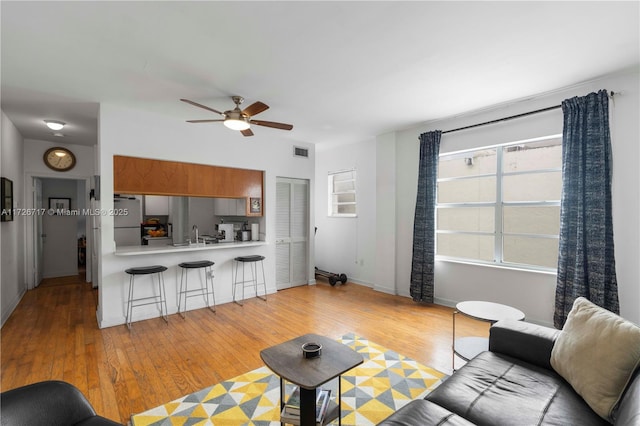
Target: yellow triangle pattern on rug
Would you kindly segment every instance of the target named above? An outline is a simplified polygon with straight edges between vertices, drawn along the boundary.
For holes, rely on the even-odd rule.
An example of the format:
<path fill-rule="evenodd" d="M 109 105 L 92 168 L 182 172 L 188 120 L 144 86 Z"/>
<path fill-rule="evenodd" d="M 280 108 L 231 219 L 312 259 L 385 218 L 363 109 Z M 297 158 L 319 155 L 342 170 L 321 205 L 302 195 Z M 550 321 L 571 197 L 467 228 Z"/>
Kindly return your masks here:
<path fill-rule="evenodd" d="M 338 340 L 363 355 L 364 363 L 343 375 L 341 385 L 341 409 L 342 425 L 363 426 L 377 424 L 391 414 L 414 399 L 423 398 L 446 378 L 445 374 L 351 333 Z M 265 366 L 252 371 L 131 417 L 131 426 L 237 426 L 241 425 L 258 426 L 280 425 L 280 378 Z M 337 379 L 324 386 L 332 389 L 333 400 L 337 394 Z M 291 393 L 293 385 L 287 384 L 286 395 Z M 337 419 L 330 424 L 338 424 Z"/>

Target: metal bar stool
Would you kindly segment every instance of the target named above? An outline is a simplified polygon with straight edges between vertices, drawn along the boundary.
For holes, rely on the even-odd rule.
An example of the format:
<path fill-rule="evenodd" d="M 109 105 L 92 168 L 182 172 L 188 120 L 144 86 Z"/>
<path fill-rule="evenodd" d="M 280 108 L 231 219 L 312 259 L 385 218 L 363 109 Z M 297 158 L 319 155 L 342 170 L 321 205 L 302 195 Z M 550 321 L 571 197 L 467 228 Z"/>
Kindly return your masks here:
<path fill-rule="evenodd" d="M 197 294 L 190 294 L 188 293 L 199 292 L 205 300 L 207 308 L 215 312 L 215 295 L 213 283 L 214 276 L 211 268 L 214 264 L 214 262 L 206 260 L 200 261 L 185 262 L 178 264 L 182 269 L 178 305 L 178 314 L 179 312 L 184 319 L 187 305 L 187 298 L 197 296 Z M 204 280 L 204 285 L 201 285 L 200 288 L 190 290 L 188 287 L 188 269 L 199 269 L 203 267 L 205 275 Z M 181 302 L 183 293 L 185 298 L 184 307 L 182 314 L 180 309 L 182 304 Z M 213 308 L 210 304 L 209 299 L 209 293 L 211 293 L 213 300 Z M 209 292 L 208 282 L 211 281 L 211 292 Z"/>
<path fill-rule="evenodd" d="M 263 261 L 266 257 L 259 255 L 252 255 L 250 256 L 242 256 L 234 258 L 235 267 L 235 271 L 233 283 L 233 301 L 242 306 L 241 302 L 245 297 L 244 290 L 246 286 L 253 286 L 255 291 L 256 297 L 266 301 L 266 296 L 267 292 Z M 262 270 L 263 279 L 262 283 L 264 291 L 264 296 L 259 296 L 258 291 L 257 262 L 260 262 Z M 248 262 L 252 276 L 251 280 L 245 280 L 245 266 Z M 236 300 L 236 288 L 239 284 L 242 286 L 242 299 L 240 301 Z M 238 269 L 240 264 L 242 264 L 242 281 L 238 281 Z"/>
<path fill-rule="evenodd" d="M 131 319 L 134 306 L 135 307 L 152 304 L 159 304 L 162 318 L 168 323 L 168 311 L 166 301 L 166 295 L 163 272 L 167 270 L 167 267 L 159 265 L 153 265 L 155 266 L 137 267 L 126 269 L 125 272 L 130 275 L 128 297 L 126 319 L 127 328 L 131 329 Z M 157 274 L 158 284 L 158 295 L 134 298 L 134 279 L 136 275 L 149 275 L 151 274 Z M 147 301 L 144 303 L 135 303 L 135 302 Z M 151 278 L 153 284 L 153 275 Z"/>

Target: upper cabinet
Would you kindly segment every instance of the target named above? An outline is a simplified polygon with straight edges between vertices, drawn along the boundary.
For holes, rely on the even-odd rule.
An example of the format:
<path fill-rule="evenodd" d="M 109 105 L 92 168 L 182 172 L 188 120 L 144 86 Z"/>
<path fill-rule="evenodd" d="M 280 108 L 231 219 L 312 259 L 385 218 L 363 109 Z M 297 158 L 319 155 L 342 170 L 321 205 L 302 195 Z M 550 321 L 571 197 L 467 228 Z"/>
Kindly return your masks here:
<path fill-rule="evenodd" d="M 214 214 L 221 216 L 247 216 L 246 198 L 214 198 Z"/>
<path fill-rule="evenodd" d="M 114 192 L 153 195 L 164 195 L 231 198 L 242 198 L 244 202 L 244 214 L 252 216 L 262 216 L 262 209 L 259 213 L 247 207 L 247 200 L 263 199 L 263 186 L 264 172 L 257 170 L 242 169 L 187 163 L 122 156 L 115 155 L 113 160 L 114 168 Z"/>
<path fill-rule="evenodd" d="M 169 196 L 161 196 L 147 195 L 143 197 L 145 202 L 144 205 L 145 215 L 150 216 L 169 216 Z"/>

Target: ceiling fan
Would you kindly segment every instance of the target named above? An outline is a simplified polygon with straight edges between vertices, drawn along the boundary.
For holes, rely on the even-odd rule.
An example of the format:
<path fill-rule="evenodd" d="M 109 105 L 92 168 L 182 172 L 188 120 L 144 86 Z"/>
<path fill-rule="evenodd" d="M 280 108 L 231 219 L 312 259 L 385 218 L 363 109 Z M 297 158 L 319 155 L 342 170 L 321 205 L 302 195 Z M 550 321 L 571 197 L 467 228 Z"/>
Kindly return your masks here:
<path fill-rule="evenodd" d="M 231 129 L 240 131 L 245 136 L 253 136 L 253 132 L 250 128 L 251 124 L 285 130 L 290 130 L 294 127 L 289 124 L 252 119 L 252 117 L 268 109 L 269 106 L 259 101 L 252 104 L 243 110 L 240 109 L 240 105 L 245 99 L 239 96 L 233 96 L 231 97 L 236 106 L 233 109 L 222 112 L 187 99 L 179 99 L 182 101 L 218 114 L 224 117 L 220 119 L 186 120 L 190 123 L 198 123 L 223 122 L 225 126 Z"/>

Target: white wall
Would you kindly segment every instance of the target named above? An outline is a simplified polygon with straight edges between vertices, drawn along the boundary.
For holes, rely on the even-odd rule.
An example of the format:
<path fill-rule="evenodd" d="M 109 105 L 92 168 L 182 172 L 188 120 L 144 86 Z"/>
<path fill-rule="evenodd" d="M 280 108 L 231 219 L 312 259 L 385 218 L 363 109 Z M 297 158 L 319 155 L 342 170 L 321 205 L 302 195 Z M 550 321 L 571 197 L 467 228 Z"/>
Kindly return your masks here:
<path fill-rule="evenodd" d="M 610 76 L 562 90 L 477 113 L 430 123 L 395 133 L 396 162 L 387 164 L 395 167 L 396 191 L 396 222 L 377 223 L 378 228 L 396 226 L 395 289 L 398 294 L 409 296 L 412 249 L 412 233 L 419 149 L 418 136 L 426 130 L 447 130 L 560 104 L 565 99 L 603 89 L 620 92 L 610 104 L 610 118 L 613 155 L 613 212 L 616 265 L 622 316 L 640 324 L 640 275 L 639 271 L 640 247 L 640 177 L 638 163 L 640 157 L 638 119 L 640 115 L 639 100 L 639 75 L 637 70 Z M 556 275 L 438 261 L 435 272 L 435 296 L 438 303 L 452 305 L 463 300 L 481 299 L 509 304 L 524 311 L 529 321 L 552 325 Z M 557 133 L 562 132 L 562 111 L 558 109 L 552 111 L 470 130 L 443 135 L 440 149 L 443 153 Z M 377 138 L 379 146 L 389 139 L 389 134 Z M 378 161 L 378 167 L 388 165 Z M 378 170 L 378 174 L 391 172 Z"/>
<path fill-rule="evenodd" d="M 347 274 L 348 280 L 374 287 L 375 279 L 375 268 L 376 208 L 376 142 L 371 140 L 339 147 L 341 149 L 320 150 L 316 151 L 316 218 L 317 234 L 315 240 L 315 265 L 320 269 L 340 274 Z M 356 187 L 357 217 L 328 217 L 328 172 L 356 169 Z"/>
<path fill-rule="evenodd" d="M 30 174 L 35 176 L 65 179 L 83 179 L 95 175 L 94 147 L 75 144 L 64 144 L 64 147 L 71 150 L 76 157 L 76 166 L 72 169 L 66 172 L 56 172 L 46 166 L 43 161 L 43 155 L 47 149 L 61 145 L 54 143 L 40 140 L 24 139 L 24 168 L 25 174 Z"/>
<path fill-rule="evenodd" d="M 315 157 L 315 149 L 313 145 L 287 139 L 281 130 L 258 127 L 254 129 L 255 137 L 245 137 L 218 124 L 190 124 L 178 119 L 124 108 L 114 105 L 102 104 L 100 109 L 99 132 L 99 153 L 101 176 L 101 209 L 113 208 L 113 155 L 121 155 L 261 170 L 265 170 L 264 203 L 265 222 L 264 238 L 267 243 L 265 264 L 267 285 L 275 291 L 275 222 L 276 176 L 310 179 L 310 224 L 314 223 L 314 209 L 315 189 L 313 184 Z M 117 323 L 121 310 L 123 272 L 120 268 L 121 264 L 114 255 L 113 228 L 113 217 L 103 216 L 101 220 L 101 255 L 102 261 L 100 275 L 102 279 L 99 294 L 100 305 L 98 311 L 98 319 L 101 326 Z M 293 145 L 309 148 L 309 159 L 304 159 L 293 157 Z M 309 280 L 314 281 L 313 265 L 309 266 Z M 313 245 L 310 245 L 310 260 L 314 256 Z M 314 234 L 310 225 L 310 235 Z"/>
<path fill-rule="evenodd" d="M 640 195 L 640 158 L 638 118 L 639 114 L 639 75 L 636 69 L 528 99 L 488 108 L 484 110 L 380 135 L 374 143 L 365 142 L 346 147 L 318 150 L 316 170 L 318 236 L 316 240 L 316 263 L 335 272 L 342 267 L 356 280 L 368 284 L 377 290 L 409 297 L 414 215 L 418 172 L 419 134 L 431 130 L 448 130 L 560 104 L 562 100 L 602 89 L 620 92 L 610 104 L 610 119 L 614 161 L 613 184 L 613 209 L 617 275 L 622 316 L 635 322 L 640 323 Z M 524 311 L 529 321 L 552 326 L 556 279 L 555 274 L 437 261 L 435 298 L 437 303 L 452 306 L 463 300 L 486 300 L 509 304 Z M 483 127 L 443 135 L 440 146 L 443 153 L 548 135 L 562 133 L 562 111 L 556 110 Z M 330 219 L 326 217 L 327 203 L 326 172 L 351 167 L 358 168 L 359 211 L 364 213 L 356 219 Z M 366 248 L 375 247 L 370 263 L 368 253 L 364 265 L 356 265 L 355 261 Z M 375 213 L 361 209 L 362 204 L 374 209 Z"/>
<path fill-rule="evenodd" d="M 49 198 L 70 198 L 70 209 L 78 209 L 78 184 L 76 180 L 51 178 L 50 178 L 44 178 L 42 181 L 42 196 L 45 209 L 49 207 Z"/>
<path fill-rule="evenodd" d="M 388 133 L 377 137 L 376 146 L 377 155 L 376 160 L 376 203 L 376 222 L 375 226 L 376 236 L 374 243 L 375 251 L 375 274 L 374 289 L 396 295 L 396 235 L 397 231 L 396 184 L 396 144 L 395 133 Z"/>
<path fill-rule="evenodd" d="M 0 279 L 0 324 L 3 325 L 15 308 L 26 290 L 24 261 L 25 255 L 24 233 L 25 229 L 25 216 L 15 215 L 13 222 L 0 222 L 0 256 L 1 260 Z M 16 128 L 4 113 L 0 110 L 1 123 L 0 176 L 13 180 L 14 208 L 24 208 L 23 161 L 23 138 Z"/>

